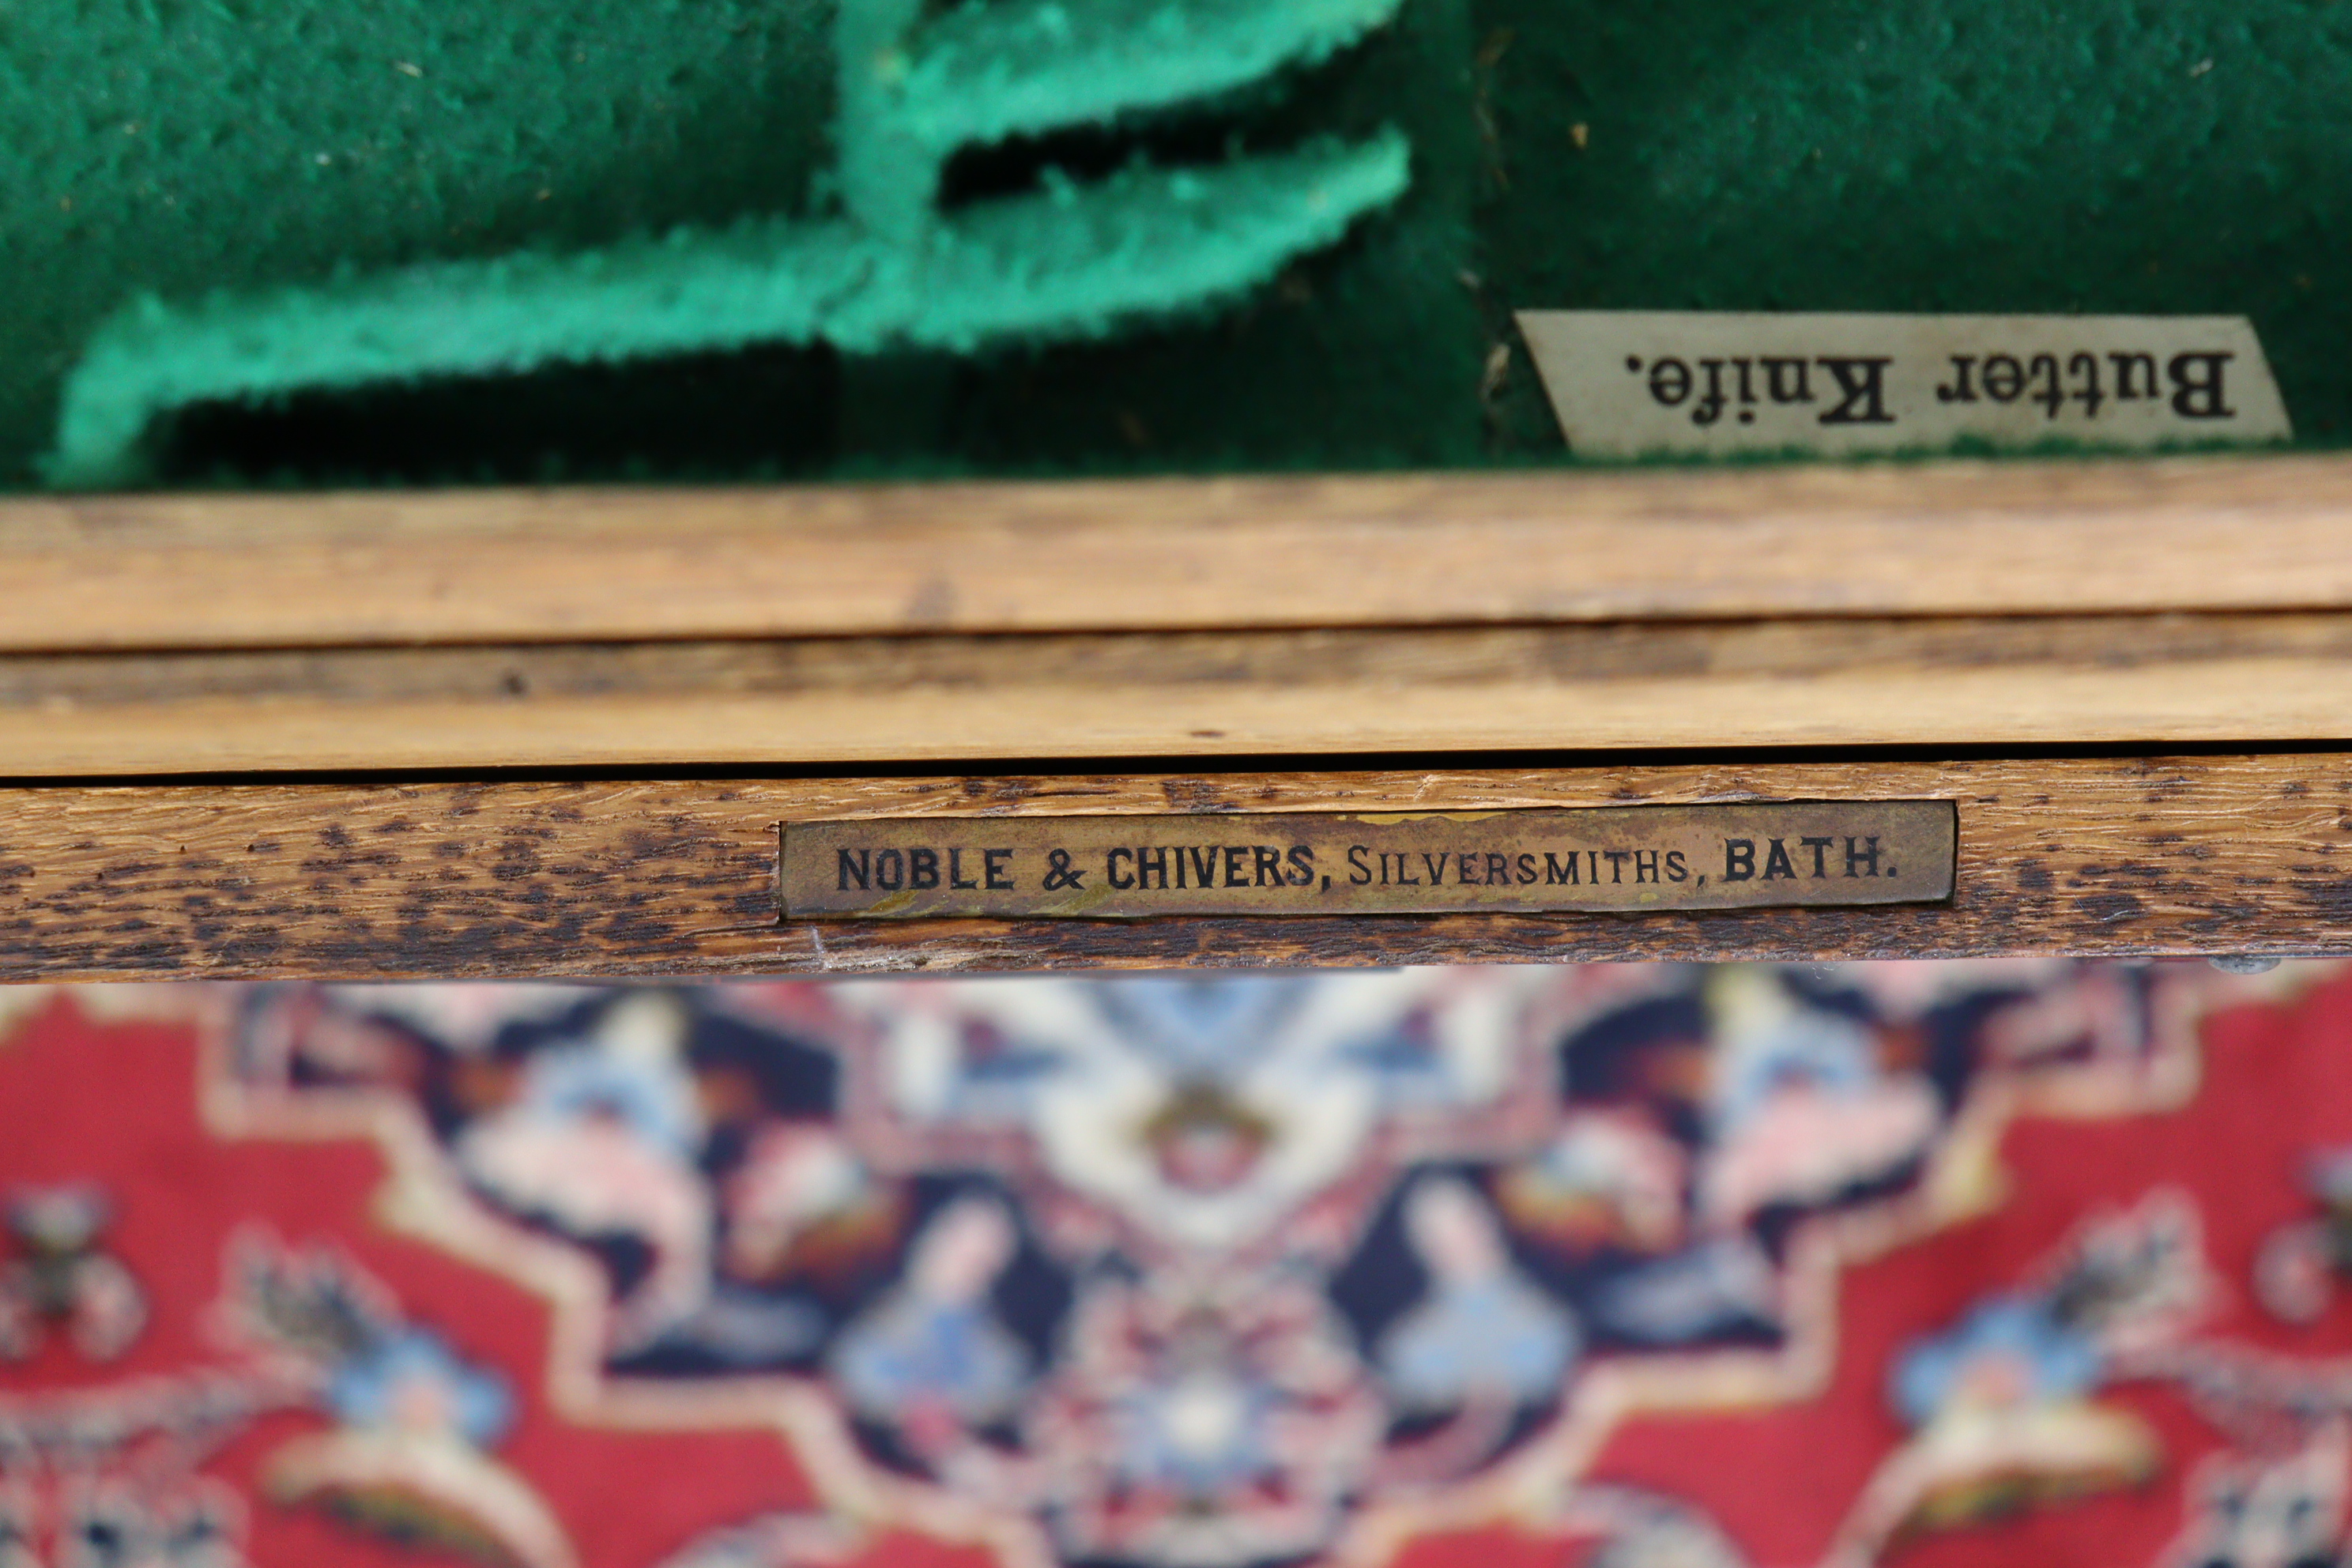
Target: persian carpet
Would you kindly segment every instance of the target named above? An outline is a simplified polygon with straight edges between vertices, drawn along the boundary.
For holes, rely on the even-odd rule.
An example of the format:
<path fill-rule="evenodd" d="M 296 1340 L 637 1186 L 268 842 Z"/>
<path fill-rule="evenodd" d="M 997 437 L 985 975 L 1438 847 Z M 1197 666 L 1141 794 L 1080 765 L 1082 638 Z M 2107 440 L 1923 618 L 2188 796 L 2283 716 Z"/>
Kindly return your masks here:
<path fill-rule="evenodd" d="M 0 1568 L 443 1564 L 500 1568 L 1862 1568 L 1868 1563 L 2317 1568 L 2345 1563 L 2352 1468 L 2352 972 L 2314 963 L 2235 977 L 2203 965 L 2033 963 L 1437 969 L 1361 973 L 688 985 L 196 986 L 0 990 Z"/>

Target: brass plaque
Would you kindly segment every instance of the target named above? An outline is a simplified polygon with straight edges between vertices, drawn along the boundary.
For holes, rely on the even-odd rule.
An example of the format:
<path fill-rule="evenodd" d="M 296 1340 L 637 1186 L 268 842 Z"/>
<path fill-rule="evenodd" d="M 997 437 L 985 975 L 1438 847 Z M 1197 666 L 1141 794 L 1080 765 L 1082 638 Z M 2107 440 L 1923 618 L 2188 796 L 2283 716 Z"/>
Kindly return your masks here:
<path fill-rule="evenodd" d="M 1958 826 L 1950 801 L 1777 802 L 1773 803 L 1438 813 L 1330 813 L 890 818 L 785 824 L 780 883 L 787 918 L 888 919 L 951 917 L 1136 919 L 1160 916 L 1674 910 L 1923 903 L 1948 900 L 1954 888 Z"/>

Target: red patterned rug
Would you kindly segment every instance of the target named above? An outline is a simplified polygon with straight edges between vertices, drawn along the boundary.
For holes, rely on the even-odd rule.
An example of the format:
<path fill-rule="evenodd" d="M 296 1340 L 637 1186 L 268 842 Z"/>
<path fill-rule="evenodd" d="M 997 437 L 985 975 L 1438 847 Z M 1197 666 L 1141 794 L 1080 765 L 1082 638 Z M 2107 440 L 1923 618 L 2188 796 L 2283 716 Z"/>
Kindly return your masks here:
<path fill-rule="evenodd" d="M 2032 963 L 1430 970 L 1360 974 L 594 988 L 546 986 L 173 987 L 0 992 L 0 1568 L 431 1563 L 595 1568 L 1328 1564 L 1335 1568 L 2334 1567 L 2345 1563 L 2352 1471 L 2352 972 Z"/>

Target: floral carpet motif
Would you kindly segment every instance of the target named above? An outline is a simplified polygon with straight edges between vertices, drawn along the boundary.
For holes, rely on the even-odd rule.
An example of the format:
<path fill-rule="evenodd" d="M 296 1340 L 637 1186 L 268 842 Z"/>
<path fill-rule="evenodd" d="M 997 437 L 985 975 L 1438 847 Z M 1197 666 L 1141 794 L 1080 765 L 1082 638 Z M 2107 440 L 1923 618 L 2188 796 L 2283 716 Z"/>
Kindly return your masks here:
<path fill-rule="evenodd" d="M 2304 1568 L 2352 1563 L 2352 973 L 2043 963 L 1429 969 L 1365 973 L 597 987 L 509 985 L 163 987 L 0 993 L 0 1568 L 426 1563 L 502 1568 L 856 1568 L 877 1566 L 1777 1568 L 1993 1563 Z"/>

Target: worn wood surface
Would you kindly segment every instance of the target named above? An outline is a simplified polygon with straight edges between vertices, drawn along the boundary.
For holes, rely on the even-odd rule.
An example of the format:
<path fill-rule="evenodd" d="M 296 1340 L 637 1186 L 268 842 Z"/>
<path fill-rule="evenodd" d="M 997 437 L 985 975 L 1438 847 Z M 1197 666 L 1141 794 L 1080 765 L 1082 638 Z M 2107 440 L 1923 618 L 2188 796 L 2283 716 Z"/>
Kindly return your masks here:
<path fill-rule="evenodd" d="M 2321 614 L 1674 623 L 1470 628 L 936 637 L 456 648 L 0 656 L 0 777 L 94 777 L 205 773 L 586 766 L 627 773 L 680 766 L 908 763 L 969 766 L 984 760 L 1812 745 L 2049 745 L 2303 742 L 2352 737 L 2352 613 Z"/>
<path fill-rule="evenodd" d="M 43 788 L 0 791 L 0 973 L 11 978 L 737 974 L 1643 958 L 1952 956 L 2056 952 L 2126 954 L 2352 952 L 2352 754 L 2169 759 L 1774 764 L 1558 771 L 688 783 Z M 1948 906 L 1612 915 L 782 923 L 776 890 L 778 822 L 871 815 L 1511 807 L 1857 796 L 1951 798 L 1960 813 L 1958 889 Z"/>
<path fill-rule="evenodd" d="M 1602 472 L 721 489 L 383 492 L 319 496 L 77 497 L 0 500 L 0 648 L 49 649 L 554 641 L 904 633 L 1385 626 L 1657 618 L 2352 607 L 2352 458 L 2273 457 Z"/>

